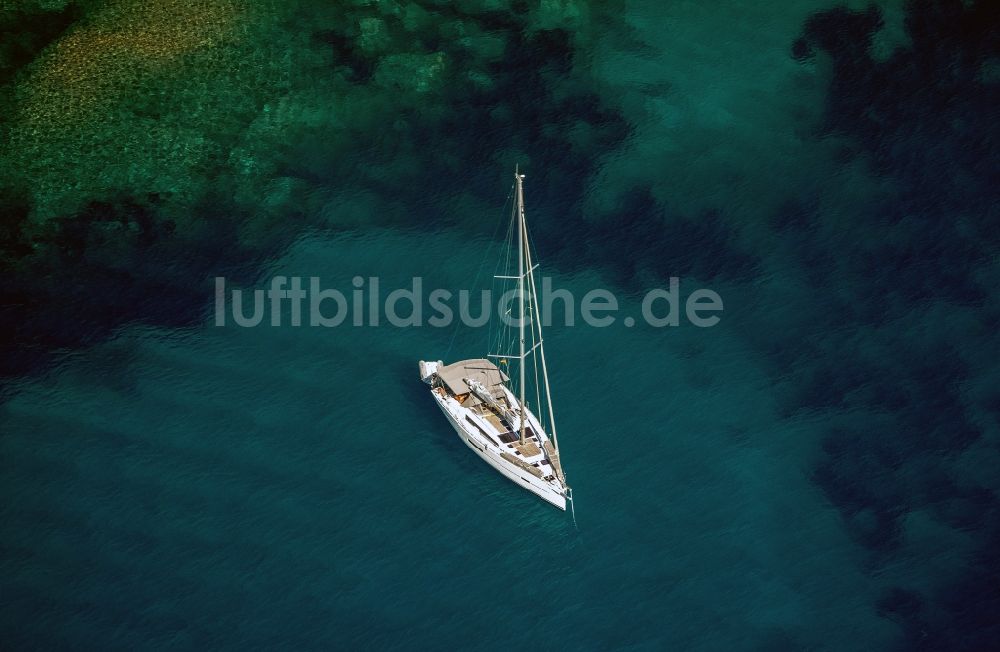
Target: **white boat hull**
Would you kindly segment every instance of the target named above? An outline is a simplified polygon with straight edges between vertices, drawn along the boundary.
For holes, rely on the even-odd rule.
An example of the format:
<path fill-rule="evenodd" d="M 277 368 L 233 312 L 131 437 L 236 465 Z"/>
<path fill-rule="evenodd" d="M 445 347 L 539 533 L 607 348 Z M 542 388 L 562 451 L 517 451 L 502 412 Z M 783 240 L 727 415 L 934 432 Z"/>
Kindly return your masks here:
<path fill-rule="evenodd" d="M 446 417 L 460 439 L 479 457 L 509 480 L 533 493 L 558 508 L 565 511 L 567 506 L 566 496 L 551 483 L 538 478 L 502 458 L 500 449 L 485 440 L 482 435 L 471 428 L 465 428 L 462 424 L 467 411 L 456 402 L 448 397 L 442 397 L 435 392 L 431 391 L 433 398 Z"/>

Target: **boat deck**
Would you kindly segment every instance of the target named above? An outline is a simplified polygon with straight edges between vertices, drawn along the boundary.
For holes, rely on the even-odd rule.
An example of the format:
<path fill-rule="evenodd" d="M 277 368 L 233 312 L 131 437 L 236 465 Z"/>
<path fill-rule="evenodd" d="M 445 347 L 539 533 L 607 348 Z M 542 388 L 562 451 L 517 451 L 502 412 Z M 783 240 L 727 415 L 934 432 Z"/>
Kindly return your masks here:
<path fill-rule="evenodd" d="M 505 431 L 506 427 L 499 418 L 492 410 L 480 408 L 477 413 L 484 418 L 501 433 Z"/>
<path fill-rule="evenodd" d="M 531 438 L 526 438 L 524 445 L 517 441 L 513 442 L 512 444 L 517 451 L 526 458 L 531 458 L 541 454 L 541 449 L 537 446 L 537 441 Z"/>
<path fill-rule="evenodd" d="M 526 427 L 524 444 L 520 443 L 520 433 L 514 430 L 493 410 L 483 405 L 476 405 L 466 408 L 473 414 L 484 420 L 492 432 L 487 432 L 482 425 L 478 424 L 470 417 L 466 417 L 470 425 L 482 434 L 495 446 L 499 446 L 501 456 L 508 461 L 547 481 L 556 479 L 565 482 L 557 452 L 549 441 L 539 438 L 530 422 Z M 460 405 L 464 402 L 461 397 L 452 396 L 439 386 L 435 390 L 442 398 L 449 396 L 459 401 Z"/>

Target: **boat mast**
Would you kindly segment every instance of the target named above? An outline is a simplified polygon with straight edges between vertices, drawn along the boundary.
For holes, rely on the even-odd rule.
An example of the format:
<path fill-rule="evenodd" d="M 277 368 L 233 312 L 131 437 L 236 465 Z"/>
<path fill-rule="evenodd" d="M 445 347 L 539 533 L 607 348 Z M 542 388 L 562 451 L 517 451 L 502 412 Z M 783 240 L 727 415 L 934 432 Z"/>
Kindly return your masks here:
<path fill-rule="evenodd" d="M 524 229 L 523 176 L 519 172 L 519 167 L 515 166 L 515 174 L 517 193 L 518 237 L 518 287 L 519 309 L 519 401 L 521 413 L 520 418 L 520 444 L 525 444 L 525 430 L 527 411 L 525 400 L 525 322 L 524 287 Z"/>

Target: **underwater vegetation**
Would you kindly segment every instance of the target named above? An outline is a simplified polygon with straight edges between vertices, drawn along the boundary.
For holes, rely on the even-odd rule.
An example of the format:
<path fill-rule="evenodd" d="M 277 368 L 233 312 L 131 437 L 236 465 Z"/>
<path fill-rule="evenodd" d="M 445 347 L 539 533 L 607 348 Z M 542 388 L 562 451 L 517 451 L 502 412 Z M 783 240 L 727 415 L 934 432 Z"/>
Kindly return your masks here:
<path fill-rule="evenodd" d="M 196 318 L 209 270 L 236 268 L 279 251 L 305 229 L 414 221 L 406 199 L 418 199 L 427 180 L 469 170 L 469 161 L 485 162 L 531 149 L 547 153 L 555 172 L 572 145 L 554 124 L 569 119 L 588 126 L 594 147 L 611 147 L 627 128 L 606 111 L 572 66 L 573 56 L 599 25 L 615 18 L 614 2 L 599 10 L 576 2 L 227 2 L 110 0 L 106 2 L 24 3 L 0 14 L 4 31 L 22 35 L 5 49 L 0 190 L 3 197 L 3 333 L 11 348 L 1 375 L 14 378 L 57 348 L 83 343 L 133 318 L 173 324 Z M 78 291 L 94 294 L 93 310 L 70 316 L 59 306 Z M 495 194 L 494 175 L 482 164 L 489 195 Z M 461 189 L 474 198 L 477 184 Z"/>

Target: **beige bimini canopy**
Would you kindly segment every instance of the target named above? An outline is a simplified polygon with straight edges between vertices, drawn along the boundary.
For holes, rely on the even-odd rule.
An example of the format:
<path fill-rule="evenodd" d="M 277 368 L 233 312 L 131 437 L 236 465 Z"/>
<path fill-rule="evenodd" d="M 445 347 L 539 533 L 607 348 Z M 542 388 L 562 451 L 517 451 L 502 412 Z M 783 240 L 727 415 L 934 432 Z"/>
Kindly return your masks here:
<path fill-rule="evenodd" d="M 464 379 L 469 378 L 477 380 L 494 393 L 497 386 L 508 380 L 508 376 L 491 361 L 484 359 L 470 359 L 439 367 L 437 371 L 439 377 L 445 384 L 450 392 L 457 395 L 469 393 L 470 389 Z"/>

